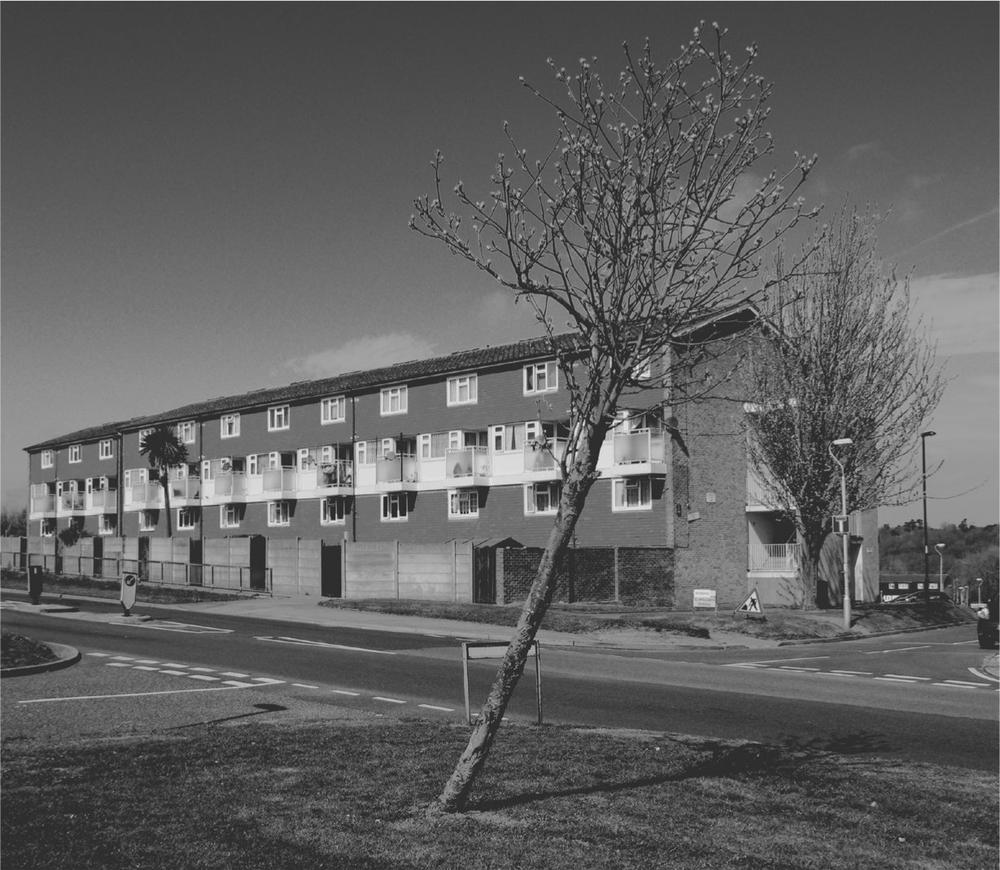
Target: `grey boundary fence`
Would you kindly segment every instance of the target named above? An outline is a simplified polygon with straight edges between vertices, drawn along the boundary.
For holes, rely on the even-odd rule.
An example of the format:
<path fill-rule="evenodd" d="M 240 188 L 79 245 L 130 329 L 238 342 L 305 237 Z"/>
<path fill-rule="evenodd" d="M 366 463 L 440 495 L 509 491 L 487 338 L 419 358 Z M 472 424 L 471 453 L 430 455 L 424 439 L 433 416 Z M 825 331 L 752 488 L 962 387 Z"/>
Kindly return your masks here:
<path fill-rule="evenodd" d="M 661 607 L 672 607 L 674 603 L 674 550 L 666 547 L 595 547 L 591 548 L 571 548 L 559 564 L 552 596 L 553 601 L 570 603 L 608 601 L 627 603 L 646 602 Z M 497 601 L 504 604 L 524 600 L 536 573 L 543 550 L 539 548 L 503 548 L 497 567 Z"/>

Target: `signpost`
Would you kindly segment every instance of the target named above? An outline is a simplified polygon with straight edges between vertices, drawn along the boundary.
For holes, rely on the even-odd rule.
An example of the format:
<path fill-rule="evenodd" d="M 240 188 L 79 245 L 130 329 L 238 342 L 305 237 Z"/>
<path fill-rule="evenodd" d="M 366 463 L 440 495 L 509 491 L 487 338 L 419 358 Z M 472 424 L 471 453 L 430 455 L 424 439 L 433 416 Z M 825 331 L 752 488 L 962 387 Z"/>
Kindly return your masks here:
<path fill-rule="evenodd" d="M 121 583 L 120 602 L 124 612 L 123 616 L 129 616 L 131 608 L 135 606 L 138 579 L 137 575 L 132 573 L 127 573 L 122 576 Z"/>
<path fill-rule="evenodd" d="M 502 658 L 506 652 L 509 644 L 505 642 L 462 642 L 465 707 L 467 724 L 472 725 L 470 702 L 468 663 L 470 659 Z M 540 667 L 540 653 L 538 641 L 534 641 L 527 655 L 535 659 L 536 671 L 536 686 L 537 724 L 542 725 L 542 697 Z"/>

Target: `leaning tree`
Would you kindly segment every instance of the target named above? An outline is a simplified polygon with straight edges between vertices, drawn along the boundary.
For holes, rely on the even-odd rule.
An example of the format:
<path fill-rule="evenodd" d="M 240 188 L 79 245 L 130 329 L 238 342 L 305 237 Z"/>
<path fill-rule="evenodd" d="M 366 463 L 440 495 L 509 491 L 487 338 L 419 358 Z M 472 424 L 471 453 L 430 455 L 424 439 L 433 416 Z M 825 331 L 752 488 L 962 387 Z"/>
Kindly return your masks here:
<path fill-rule="evenodd" d="M 520 79 L 555 114 L 556 136 L 541 158 L 533 161 L 504 124 L 511 152 L 499 155 L 486 196 L 478 198 L 459 181 L 448 194 L 442 181 L 442 154 L 433 159 L 434 194 L 417 199 L 411 227 L 469 261 L 531 306 L 548 339 L 569 397 L 567 442 L 557 457 L 562 483 L 557 513 L 535 577 L 512 638 L 465 751 L 432 810 L 461 811 L 489 751 L 550 599 L 554 576 L 596 478 L 598 454 L 623 395 L 640 387 L 667 386 L 678 401 L 674 364 L 662 364 L 681 329 L 732 302 L 759 271 L 761 254 L 805 214 L 797 193 L 815 160 L 795 155 L 792 167 L 781 172 L 762 166 L 772 158 L 772 138 L 767 129 L 771 85 L 755 72 L 756 45 L 734 57 L 725 49 L 723 29 L 700 26 L 674 59 L 658 65 L 648 42 L 637 55 L 624 46 L 625 65 L 614 81 L 604 81 L 586 58 L 573 73 L 549 61 L 562 97 L 551 97 Z M 685 338 L 688 351 L 696 339 Z"/>
<path fill-rule="evenodd" d="M 187 448 L 180 439 L 174 427 L 163 425 L 158 425 L 144 434 L 141 440 L 139 450 L 140 454 L 146 456 L 151 470 L 156 471 L 157 479 L 163 490 L 168 537 L 172 536 L 172 524 L 170 508 L 169 469 L 187 461 Z"/>
<path fill-rule="evenodd" d="M 751 413 L 746 416 L 749 452 L 776 506 L 794 523 L 803 549 L 801 565 L 804 598 L 825 606 L 846 593 L 833 587 L 820 573 L 821 555 L 831 530 L 832 516 L 841 512 L 841 470 L 830 449 L 844 465 L 849 506 L 857 511 L 911 500 L 920 469 L 915 460 L 917 437 L 937 405 L 945 384 L 934 347 L 912 309 L 908 282 L 882 263 L 877 250 L 877 216 L 844 206 L 830 226 L 820 231 L 794 274 L 787 274 L 780 255 L 776 257 L 764 314 L 770 339 L 755 345 L 747 367 Z M 850 439 L 852 444 L 831 448 L 837 439 Z"/>

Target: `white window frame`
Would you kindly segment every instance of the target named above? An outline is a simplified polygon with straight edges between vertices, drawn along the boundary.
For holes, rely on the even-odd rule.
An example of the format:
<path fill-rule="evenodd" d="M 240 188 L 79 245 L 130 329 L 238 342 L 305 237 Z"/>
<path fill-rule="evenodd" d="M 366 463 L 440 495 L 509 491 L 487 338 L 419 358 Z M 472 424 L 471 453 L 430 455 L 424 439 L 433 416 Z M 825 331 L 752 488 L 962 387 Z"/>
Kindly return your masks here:
<path fill-rule="evenodd" d="M 561 494 L 561 484 L 555 481 L 528 484 L 524 485 L 524 512 L 526 516 L 551 516 L 557 513 L 559 501 Z M 537 494 L 546 489 L 549 503 L 548 508 L 538 509 Z"/>
<path fill-rule="evenodd" d="M 99 460 L 109 460 L 114 458 L 114 440 L 109 438 L 110 439 L 101 439 L 99 442 Z"/>
<path fill-rule="evenodd" d="M 139 511 L 138 526 L 140 532 L 151 532 L 157 529 L 158 511 L 154 509 L 145 509 Z"/>
<path fill-rule="evenodd" d="M 368 440 L 360 440 L 355 443 L 355 460 L 357 465 L 370 465 L 375 464 L 377 449 L 376 450 L 377 442 Z M 372 455 L 369 459 L 369 451 Z"/>
<path fill-rule="evenodd" d="M 475 489 L 456 489 L 448 491 L 448 519 L 477 519 L 479 515 L 479 492 Z M 462 510 L 464 504 L 465 510 Z"/>
<path fill-rule="evenodd" d="M 406 522 L 408 518 L 408 506 L 407 493 L 403 492 L 396 492 L 392 493 L 386 493 L 381 496 L 381 522 Z"/>
<path fill-rule="evenodd" d="M 43 518 L 40 520 L 39 531 L 41 537 L 52 537 L 55 535 L 56 527 L 56 518 Z"/>
<path fill-rule="evenodd" d="M 401 385 L 397 386 L 384 388 L 380 391 L 380 416 L 391 416 L 405 414 L 408 412 L 408 390 L 406 385 Z"/>
<path fill-rule="evenodd" d="M 241 418 L 239 413 L 231 413 L 220 416 L 220 439 L 226 439 L 240 437 Z"/>
<path fill-rule="evenodd" d="M 320 418 L 321 425 L 328 425 L 346 421 L 346 396 L 337 396 L 322 399 L 320 403 Z"/>
<path fill-rule="evenodd" d="M 652 490 L 650 478 L 646 477 L 630 477 L 612 479 L 612 512 L 622 512 L 648 511 L 652 509 Z M 638 495 L 638 503 L 631 505 L 626 503 L 629 490 L 635 490 Z"/>
<path fill-rule="evenodd" d="M 556 361 L 546 361 L 548 362 L 530 364 L 523 367 L 523 395 L 536 395 L 558 391 L 558 365 Z M 540 374 L 545 386 L 538 387 Z"/>
<path fill-rule="evenodd" d="M 288 430 L 290 427 L 290 404 L 268 406 L 268 432 Z"/>
<path fill-rule="evenodd" d="M 192 530 L 196 529 L 198 520 L 197 507 L 182 507 L 177 509 L 176 526 L 176 530 Z"/>
<path fill-rule="evenodd" d="M 267 502 L 267 523 L 268 527 L 288 527 L 291 523 L 290 501 L 286 500 L 278 500 Z"/>
<path fill-rule="evenodd" d="M 194 421 L 185 421 L 176 425 L 175 429 L 178 439 L 185 444 L 193 444 L 196 440 L 196 430 Z"/>
<path fill-rule="evenodd" d="M 68 446 L 68 463 L 75 464 L 82 462 L 82 444 L 74 444 Z"/>
<path fill-rule="evenodd" d="M 98 516 L 98 534 L 104 536 L 110 536 L 117 534 L 117 515 L 104 513 Z"/>
<path fill-rule="evenodd" d="M 40 456 L 40 467 L 43 469 L 52 468 L 54 465 L 54 456 L 53 451 L 49 449 L 50 450 L 42 450 Z"/>
<path fill-rule="evenodd" d="M 455 406 L 478 404 L 478 374 L 468 374 L 449 377 L 447 381 L 446 405 L 450 407 Z M 463 387 L 465 391 L 465 397 L 462 398 Z"/>
<path fill-rule="evenodd" d="M 345 498 L 338 496 L 330 496 L 320 500 L 320 525 L 324 526 L 335 525 L 343 525 L 346 521 L 346 507 Z"/>
<path fill-rule="evenodd" d="M 219 521 L 219 525 L 220 529 L 235 529 L 240 527 L 241 518 L 240 513 L 240 505 L 235 503 L 220 504 Z"/>

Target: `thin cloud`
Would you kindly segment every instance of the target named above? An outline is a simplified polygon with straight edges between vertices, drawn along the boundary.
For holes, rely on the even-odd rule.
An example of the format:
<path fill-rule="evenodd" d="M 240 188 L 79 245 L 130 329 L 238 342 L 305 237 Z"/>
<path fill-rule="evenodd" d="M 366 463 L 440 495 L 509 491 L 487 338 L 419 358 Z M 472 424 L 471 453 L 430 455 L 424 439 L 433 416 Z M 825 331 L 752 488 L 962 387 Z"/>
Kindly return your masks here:
<path fill-rule="evenodd" d="M 964 220 L 944 229 L 933 235 L 893 255 L 892 259 L 896 259 L 905 254 L 920 247 L 935 241 L 951 233 L 969 226 L 996 215 L 1000 212 L 1000 207 L 996 207 L 986 212 Z"/>
<path fill-rule="evenodd" d="M 937 341 L 938 353 L 943 356 L 952 356 L 981 353 L 995 353 L 999 351 L 996 327 L 1000 313 L 1000 275 L 993 273 L 970 276 L 940 275 L 912 279 L 910 286 L 914 312 L 922 317 L 932 339 Z"/>
<path fill-rule="evenodd" d="M 342 344 L 287 361 L 286 366 L 299 375 L 308 378 L 320 378 L 402 362 L 431 357 L 436 353 L 434 344 L 418 336 L 403 332 L 369 335 L 350 340 Z"/>

